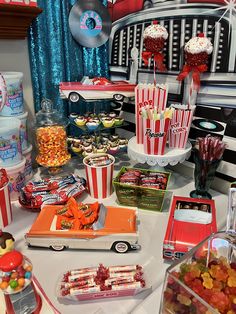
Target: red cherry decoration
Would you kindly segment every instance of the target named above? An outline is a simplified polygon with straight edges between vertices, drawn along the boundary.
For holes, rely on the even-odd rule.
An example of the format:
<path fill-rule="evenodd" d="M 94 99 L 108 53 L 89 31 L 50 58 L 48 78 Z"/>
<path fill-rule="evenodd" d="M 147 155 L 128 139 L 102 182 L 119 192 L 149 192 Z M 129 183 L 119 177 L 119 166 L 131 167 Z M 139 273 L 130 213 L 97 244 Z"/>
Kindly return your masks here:
<path fill-rule="evenodd" d="M 19 252 L 14 250 L 15 251 L 13 251 L 6 253 L 1 257 L 0 258 L 0 270 L 4 272 L 9 272 L 15 269 L 22 264 L 23 259 L 23 255 Z"/>

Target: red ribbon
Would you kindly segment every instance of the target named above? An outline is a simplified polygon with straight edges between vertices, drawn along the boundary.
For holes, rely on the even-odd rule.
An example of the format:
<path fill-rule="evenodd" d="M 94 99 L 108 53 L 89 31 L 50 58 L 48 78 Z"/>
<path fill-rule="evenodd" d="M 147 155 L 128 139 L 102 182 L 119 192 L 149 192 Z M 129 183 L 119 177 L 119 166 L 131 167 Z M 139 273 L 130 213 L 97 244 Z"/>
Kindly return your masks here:
<path fill-rule="evenodd" d="M 149 59 L 153 56 L 154 57 L 154 61 L 156 65 L 157 70 L 162 71 L 162 72 L 167 70 L 163 62 L 164 60 L 164 55 L 162 53 L 158 52 L 153 53 L 153 52 L 146 51 L 142 53 L 142 58 L 145 64 L 145 65 L 149 65 L 148 64 Z M 155 69 L 154 70 L 155 72 Z"/>
<path fill-rule="evenodd" d="M 178 75 L 177 80 L 181 81 L 185 79 L 189 74 L 191 71 L 192 73 L 193 85 L 193 89 L 199 91 L 200 87 L 200 74 L 207 71 L 207 69 L 208 69 L 206 64 L 204 64 L 197 66 L 192 66 L 185 64 L 183 67 L 182 72 Z"/>

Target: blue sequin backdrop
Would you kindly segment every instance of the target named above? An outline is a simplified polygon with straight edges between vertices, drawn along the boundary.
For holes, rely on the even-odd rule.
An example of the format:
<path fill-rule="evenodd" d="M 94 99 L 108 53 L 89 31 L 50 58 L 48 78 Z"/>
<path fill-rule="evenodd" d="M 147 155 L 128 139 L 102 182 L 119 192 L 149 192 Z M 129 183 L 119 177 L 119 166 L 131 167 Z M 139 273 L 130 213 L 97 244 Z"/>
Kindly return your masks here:
<path fill-rule="evenodd" d="M 38 6 L 44 10 L 32 24 L 29 31 L 29 50 L 31 66 L 32 82 L 34 95 L 35 109 L 37 112 L 40 108 L 41 99 L 45 97 L 52 99 L 57 108 L 63 113 L 67 113 L 67 107 L 65 101 L 60 100 L 58 84 L 62 81 L 80 81 L 83 76 L 87 75 L 91 77 L 98 76 L 103 76 L 108 77 L 108 42 L 97 48 L 85 48 L 78 44 L 72 37 L 70 32 L 68 20 L 70 10 L 77 0 L 37 0 Z M 101 0 L 104 5 L 107 5 L 107 0 Z"/>

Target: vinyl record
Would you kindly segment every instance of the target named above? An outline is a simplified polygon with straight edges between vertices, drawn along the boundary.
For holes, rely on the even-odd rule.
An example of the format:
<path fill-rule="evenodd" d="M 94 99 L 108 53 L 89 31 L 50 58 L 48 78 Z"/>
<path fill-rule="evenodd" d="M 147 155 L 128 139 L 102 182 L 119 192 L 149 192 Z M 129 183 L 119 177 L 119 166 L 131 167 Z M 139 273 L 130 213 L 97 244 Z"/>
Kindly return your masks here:
<path fill-rule="evenodd" d="M 80 44 L 85 47 L 93 48 L 98 47 L 105 43 L 108 39 L 110 34 L 111 28 L 111 21 L 109 13 L 106 7 L 98 0 L 79 0 L 72 8 L 69 15 L 69 25 L 72 35 L 76 41 Z"/>
<path fill-rule="evenodd" d="M 211 132 L 222 132 L 224 129 L 224 127 L 219 123 L 213 120 L 203 119 L 196 119 L 192 121 L 193 125 L 200 129 Z"/>

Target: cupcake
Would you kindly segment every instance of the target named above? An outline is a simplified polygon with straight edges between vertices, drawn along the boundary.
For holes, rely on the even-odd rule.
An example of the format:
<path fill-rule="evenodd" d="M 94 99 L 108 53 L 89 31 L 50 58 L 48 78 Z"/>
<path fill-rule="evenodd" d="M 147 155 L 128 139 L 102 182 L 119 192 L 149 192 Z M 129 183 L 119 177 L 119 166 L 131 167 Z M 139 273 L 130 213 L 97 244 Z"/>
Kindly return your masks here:
<path fill-rule="evenodd" d="M 118 142 L 111 144 L 110 143 L 109 151 L 112 155 L 112 153 L 117 153 L 119 149 L 119 145 L 116 143 Z"/>
<path fill-rule="evenodd" d="M 128 140 L 125 138 L 123 137 L 119 139 L 119 145 L 127 145 L 128 144 Z"/>
<path fill-rule="evenodd" d="M 86 126 L 89 130 L 90 131 L 94 131 L 98 128 L 99 124 L 99 122 L 94 120 L 90 120 L 92 121 L 88 121 L 86 124 Z"/>
<path fill-rule="evenodd" d="M 75 120 L 78 116 L 78 114 L 76 113 L 71 113 L 69 116 L 69 117 L 71 120 Z"/>
<path fill-rule="evenodd" d="M 82 155 L 85 157 L 89 155 L 93 154 L 93 149 L 91 148 L 87 148 L 89 149 L 84 149 Z"/>
<path fill-rule="evenodd" d="M 114 134 L 109 136 L 110 141 L 117 141 L 119 139 L 119 135 L 118 134 Z"/>
<path fill-rule="evenodd" d="M 84 141 L 83 142 L 82 144 L 83 150 L 92 149 L 92 144 L 88 142 Z"/>
<path fill-rule="evenodd" d="M 99 143 L 96 147 L 96 153 L 106 153 L 107 149 L 106 145 L 100 144 Z"/>
<path fill-rule="evenodd" d="M 210 40 L 201 33 L 196 37 L 191 38 L 186 44 L 184 49 L 185 53 L 185 56 L 186 64 L 190 66 L 197 66 L 205 64 L 209 63 L 208 62 L 209 56 L 212 52 L 213 50 L 213 46 Z"/>
<path fill-rule="evenodd" d="M 105 117 L 107 117 L 107 113 L 105 112 L 100 112 L 98 115 L 99 118 L 101 119 Z"/>
<path fill-rule="evenodd" d="M 67 141 L 68 145 L 71 145 L 73 143 L 74 139 L 74 137 L 72 136 L 67 136 Z"/>
<path fill-rule="evenodd" d="M 80 143 L 76 143 L 74 142 L 71 147 L 72 151 L 76 153 L 81 153 L 82 149 L 82 145 Z"/>
<path fill-rule="evenodd" d="M 103 119 L 102 120 L 103 125 L 105 128 L 109 128 L 113 126 L 115 121 L 115 120 L 109 117 L 107 117 Z"/>
<path fill-rule="evenodd" d="M 116 117 L 115 120 L 114 124 L 117 126 L 119 126 L 123 124 L 124 120 L 124 119 L 120 117 Z"/>
<path fill-rule="evenodd" d="M 144 41 L 144 45 L 146 49 L 146 51 L 153 52 L 153 53 L 162 51 L 163 50 L 165 41 L 168 37 L 168 33 L 165 27 L 155 23 L 145 28 L 143 35 Z"/>
<path fill-rule="evenodd" d="M 110 118 L 115 118 L 117 116 L 115 112 L 110 112 L 109 115 Z"/>
<path fill-rule="evenodd" d="M 84 126 L 86 123 L 87 119 L 83 116 L 77 116 L 74 121 L 75 121 L 76 125 L 80 126 Z"/>

